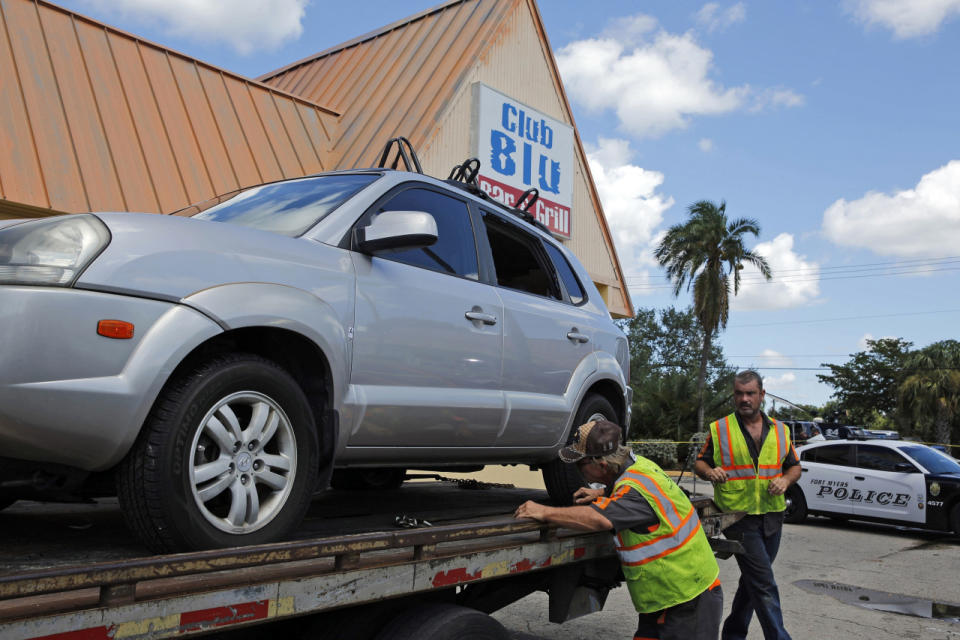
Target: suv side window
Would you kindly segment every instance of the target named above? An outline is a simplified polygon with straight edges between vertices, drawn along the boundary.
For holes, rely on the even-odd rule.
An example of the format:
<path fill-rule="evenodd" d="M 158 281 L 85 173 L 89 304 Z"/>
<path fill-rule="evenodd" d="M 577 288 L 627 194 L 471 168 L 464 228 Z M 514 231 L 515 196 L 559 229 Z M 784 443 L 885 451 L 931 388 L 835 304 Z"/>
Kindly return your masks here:
<path fill-rule="evenodd" d="M 393 211 L 424 211 L 434 216 L 438 230 L 438 240 L 433 246 L 403 251 L 377 253 L 378 257 L 432 270 L 478 280 L 479 276 L 477 253 L 473 229 L 468 208 L 465 202 L 439 192 L 424 188 L 410 188 L 402 191 L 380 206 L 376 212 Z"/>
<path fill-rule="evenodd" d="M 546 265 L 539 239 L 514 225 L 487 211 L 481 211 L 491 249 L 498 285 L 504 287 L 558 300 L 562 299 L 556 276 L 551 266 Z"/>
<path fill-rule="evenodd" d="M 801 460 L 804 461 L 837 465 L 842 466 L 853 466 L 852 457 L 850 453 L 850 445 L 844 444 L 838 445 L 827 445 L 805 450 L 801 452 Z"/>
<path fill-rule="evenodd" d="M 889 448 L 873 445 L 857 445 L 857 467 L 874 470 L 894 472 L 899 470 L 895 467 L 899 464 L 912 464 L 897 452 Z"/>
<path fill-rule="evenodd" d="M 562 281 L 572 304 L 577 305 L 582 304 L 586 299 L 585 293 L 579 280 L 565 257 L 558 248 L 547 242 L 543 243 L 552 261 L 554 266 Z"/>

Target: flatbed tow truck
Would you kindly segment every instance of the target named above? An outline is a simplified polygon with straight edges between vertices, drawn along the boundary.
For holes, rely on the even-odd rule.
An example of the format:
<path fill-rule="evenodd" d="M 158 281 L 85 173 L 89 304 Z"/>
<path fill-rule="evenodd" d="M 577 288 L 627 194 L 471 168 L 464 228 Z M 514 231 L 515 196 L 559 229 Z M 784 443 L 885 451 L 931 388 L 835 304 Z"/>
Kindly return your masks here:
<path fill-rule="evenodd" d="M 19 503 L 0 513 L 0 640 L 106 640 L 166 638 L 217 633 L 240 638 L 413 638 L 425 640 L 457 637 L 465 623 L 473 638 L 503 638 L 503 628 L 486 615 L 539 590 L 548 592 L 550 621 L 560 622 L 601 609 L 608 591 L 619 582 L 619 565 L 610 533 L 585 533 L 512 518 L 514 508 L 528 498 L 547 502 L 546 492 L 441 479 L 437 482 L 408 481 L 401 489 L 379 492 L 328 491 L 319 495 L 294 539 L 265 545 L 149 557 L 124 528 L 116 500 L 74 505 Z M 704 528 L 719 554 L 730 554 L 718 536 L 740 514 L 722 514 L 708 497 L 693 497 Z"/>

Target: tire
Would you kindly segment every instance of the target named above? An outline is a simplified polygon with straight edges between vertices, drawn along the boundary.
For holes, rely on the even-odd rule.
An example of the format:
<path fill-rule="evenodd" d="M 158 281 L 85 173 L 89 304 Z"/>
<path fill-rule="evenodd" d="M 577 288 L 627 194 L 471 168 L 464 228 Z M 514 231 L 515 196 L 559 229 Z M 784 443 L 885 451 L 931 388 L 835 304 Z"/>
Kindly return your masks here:
<path fill-rule="evenodd" d="M 795 524 L 801 523 L 805 521 L 807 516 L 807 504 L 802 491 L 798 486 L 792 484 L 788 489 L 785 495 L 786 499 L 786 507 L 784 515 L 784 521 L 788 523 Z"/>
<path fill-rule="evenodd" d="M 485 613 L 465 607 L 451 604 L 436 603 L 415 607 L 401 614 L 395 618 L 376 636 L 376 640 L 508 640 L 511 636 L 499 622 Z"/>
<path fill-rule="evenodd" d="M 960 537 L 960 501 L 952 507 L 950 514 L 950 525 L 953 532 L 956 536 Z"/>
<path fill-rule="evenodd" d="M 277 364 L 253 354 L 218 356 L 166 385 L 131 450 L 121 464 L 117 473 L 118 494 L 127 524 L 150 550 L 158 553 L 257 544 L 278 540 L 299 524 L 307 509 L 317 482 L 319 450 L 316 427 L 308 401 L 294 379 Z"/>
<path fill-rule="evenodd" d="M 13 498 L 0 496 L 0 512 L 13 504 L 17 501 L 17 498 Z"/>
<path fill-rule="evenodd" d="M 542 466 L 542 474 L 544 482 L 552 502 L 561 506 L 567 506 L 573 504 L 573 495 L 576 490 L 586 485 L 575 465 L 562 462 L 558 458 Z M 571 441 L 576 429 L 581 425 L 592 420 L 604 419 L 619 424 L 619 420 L 613 407 L 607 399 L 599 394 L 589 393 L 584 399 L 575 416 L 568 442 Z"/>
<path fill-rule="evenodd" d="M 331 479 L 331 487 L 338 490 L 373 490 L 380 491 L 397 489 L 403 484 L 406 474 L 406 469 L 386 467 L 382 468 L 342 469 L 335 470 Z"/>

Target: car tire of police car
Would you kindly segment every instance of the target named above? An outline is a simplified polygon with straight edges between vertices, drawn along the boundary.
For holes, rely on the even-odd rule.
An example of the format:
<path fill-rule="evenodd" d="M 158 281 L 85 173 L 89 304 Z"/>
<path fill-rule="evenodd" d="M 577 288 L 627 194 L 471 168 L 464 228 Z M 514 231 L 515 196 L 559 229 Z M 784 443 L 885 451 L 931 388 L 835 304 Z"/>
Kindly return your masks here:
<path fill-rule="evenodd" d="M 569 505 L 573 503 L 573 493 L 578 489 L 587 485 L 574 464 L 563 463 L 560 459 L 556 459 L 542 466 L 542 476 L 552 502 L 558 505 Z M 586 395 L 575 416 L 571 429 L 569 442 L 578 427 L 587 422 L 595 420 L 607 420 L 615 423 L 619 423 L 616 412 L 610 402 L 604 397 L 594 392 Z"/>
<path fill-rule="evenodd" d="M 784 521 L 793 524 L 801 523 L 806 520 L 808 510 L 806 501 L 802 491 L 797 485 L 792 485 L 787 490 L 785 495 L 786 503 L 786 508 L 784 514 Z"/>
<path fill-rule="evenodd" d="M 960 536 L 960 501 L 959 503 L 954 504 L 950 512 L 950 524 L 951 528 L 955 535 Z"/>
<path fill-rule="evenodd" d="M 415 607 L 401 614 L 389 622 L 383 630 L 376 636 L 376 640 L 508 640 L 511 636 L 499 622 L 485 613 L 467 607 L 444 603 L 433 603 Z"/>
<path fill-rule="evenodd" d="M 153 552 L 165 552 L 255 544 L 276 540 L 298 525 L 308 507 L 317 483 L 319 449 L 316 428 L 310 405 L 296 381 L 281 366 L 254 354 L 237 354 L 216 357 L 171 380 L 161 392 L 136 441 L 117 471 L 118 494 L 127 524 Z"/>

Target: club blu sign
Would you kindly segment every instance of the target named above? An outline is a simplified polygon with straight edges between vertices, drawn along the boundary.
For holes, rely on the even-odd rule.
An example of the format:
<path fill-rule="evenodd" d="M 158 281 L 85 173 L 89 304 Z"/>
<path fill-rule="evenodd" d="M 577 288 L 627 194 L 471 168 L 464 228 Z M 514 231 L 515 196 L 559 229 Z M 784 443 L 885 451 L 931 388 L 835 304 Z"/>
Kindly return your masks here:
<path fill-rule="evenodd" d="M 531 212 L 556 235 L 569 238 L 571 234 L 570 222 L 573 191 L 573 128 L 529 107 L 480 83 L 473 86 L 474 110 L 474 154 L 481 162 L 478 180 L 481 187 L 489 196 L 509 206 L 514 206 L 524 191 L 535 187 L 539 192 L 539 198 Z"/>

